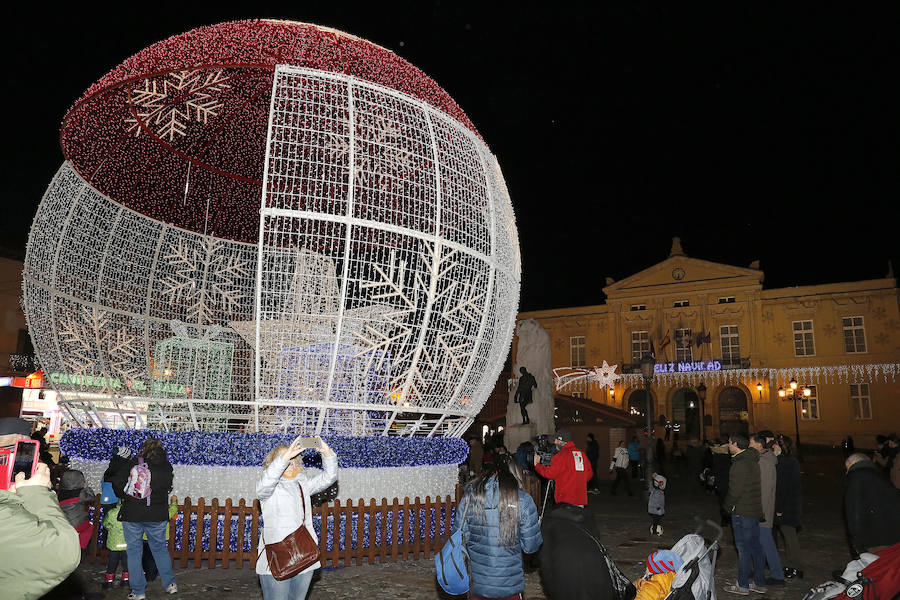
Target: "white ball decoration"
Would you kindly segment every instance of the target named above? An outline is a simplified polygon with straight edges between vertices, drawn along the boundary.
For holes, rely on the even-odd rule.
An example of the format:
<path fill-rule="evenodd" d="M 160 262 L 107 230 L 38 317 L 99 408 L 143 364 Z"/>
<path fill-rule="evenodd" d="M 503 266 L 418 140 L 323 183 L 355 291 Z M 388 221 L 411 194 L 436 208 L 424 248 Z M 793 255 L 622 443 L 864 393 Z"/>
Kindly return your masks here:
<path fill-rule="evenodd" d="M 69 111 L 62 128 L 65 161 L 47 190 L 31 228 L 24 272 L 24 309 L 46 379 L 60 395 L 63 411 L 76 425 L 351 435 L 461 435 L 481 409 L 499 374 L 511 341 L 520 285 L 519 249 L 512 206 L 496 159 L 452 100 L 421 72 L 383 48 L 339 32 L 296 23 L 252 21 L 203 28 L 146 49 L 103 78 Z M 262 39 L 281 48 L 277 59 L 250 56 Z M 210 39 L 231 50 L 226 60 L 203 53 Z"/>

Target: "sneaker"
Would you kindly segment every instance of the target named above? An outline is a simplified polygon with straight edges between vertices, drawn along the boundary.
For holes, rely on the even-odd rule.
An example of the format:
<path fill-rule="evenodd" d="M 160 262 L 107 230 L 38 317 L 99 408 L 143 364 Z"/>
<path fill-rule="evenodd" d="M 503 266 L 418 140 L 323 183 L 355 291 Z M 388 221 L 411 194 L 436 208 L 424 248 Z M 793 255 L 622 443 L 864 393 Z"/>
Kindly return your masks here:
<path fill-rule="evenodd" d="M 128 600 L 146 600 L 146 594 L 136 594 L 136 593 L 132 591 L 127 597 Z"/>
<path fill-rule="evenodd" d="M 177 584 L 175 583 L 171 583 L 166 589 L 167 593 L 170 594 L 176 594 L 178 591 Z"/>
<path fill-rule="evenodd" d="M 750 594 L 750 589 L 741 587 L 740 586 L 735 584 L 736 585 L 728 585 L 723 588 L 727 592 L 739 595 L 743 595 L 746 596 Z"/>
<path fill-rule="evenodd" d="M 764 586 L 758 586 L 753 582 L 749 582 L 749 590 L 760 594 L 764 594 L 768 592 L 768 588 Z"/>

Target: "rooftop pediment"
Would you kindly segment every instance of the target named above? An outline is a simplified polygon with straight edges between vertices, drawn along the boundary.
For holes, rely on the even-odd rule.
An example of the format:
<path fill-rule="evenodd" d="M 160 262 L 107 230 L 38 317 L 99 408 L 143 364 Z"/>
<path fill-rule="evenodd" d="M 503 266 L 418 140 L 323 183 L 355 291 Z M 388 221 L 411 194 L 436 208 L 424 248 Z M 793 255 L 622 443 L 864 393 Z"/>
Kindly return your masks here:
<path fill-rule="evenodd" d="M 744 268 L 692 258 L 682 255 L 675 255 L 657 264 L 603 288 L 604 292 L 609 300 L 622 298 L 679 293 L 685 293 L 739 287 L 754 287 L 761 290 L 764 277 L 763 272 L 756 269 Z"/>

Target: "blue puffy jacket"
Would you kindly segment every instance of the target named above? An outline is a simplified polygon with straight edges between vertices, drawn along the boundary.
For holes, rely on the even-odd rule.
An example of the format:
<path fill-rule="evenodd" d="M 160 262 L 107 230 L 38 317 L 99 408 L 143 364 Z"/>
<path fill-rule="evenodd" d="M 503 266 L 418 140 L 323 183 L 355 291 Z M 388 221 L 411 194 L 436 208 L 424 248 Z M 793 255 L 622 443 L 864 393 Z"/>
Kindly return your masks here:
<path fill-rule="evenodd" d="M 538 551 L 542 543 L 542 539 L 536 507 L 530 495 L 520 489 L 518 495 L 518 539 L 512 546 L 504 547 L 499 545 L 499 491 L 496 475 L 488 481 L 485 487 L 485 522 L 481 523 L 469 504 L 471 496 L 468 492 L 461 500 L 458 512 L 463 517 L 454 522 L 453 531 L 462 528 L 470 558 L 470 589 L 472 593 L 489 598 L 505 597 L 524 591 L 525 585 L 522 552 L 530 554 Z"/>

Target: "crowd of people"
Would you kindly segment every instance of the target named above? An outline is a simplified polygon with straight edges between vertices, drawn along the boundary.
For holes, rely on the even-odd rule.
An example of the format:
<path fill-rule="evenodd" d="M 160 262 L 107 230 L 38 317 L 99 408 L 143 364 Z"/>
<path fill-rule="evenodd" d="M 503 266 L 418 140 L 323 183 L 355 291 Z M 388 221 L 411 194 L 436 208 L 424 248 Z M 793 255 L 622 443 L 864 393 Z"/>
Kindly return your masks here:
<path fill-rule="evenodd" d="M 588 436 L 586 453 L 575 446 L 567 429 L 558 431 L 553 441 L 556 451 L 548 465 L 538 450 L 541 441 L 525 442 L 510 456 L 497 437 L 489 438 L 483 448 L 479 439 L 469 440 L 472 451 L 464 470 L 471 480 L 463 500 L 486 511 L 467 514 L 458 527 L 478 537 L 471 558 L 472 598 L 523 598 L 523 568 L 533 560 L 511 560 L 522 553 L 537 552 L 542 582 L 549 598 L 632 598 L 654 600 L 666 597 L 683 559 L 667 550 L 659 550 L 648 556 L 643 578 L 629 583 L 615 566 L 603 544 L 593 515 L 587 508 L 589 493 L 598 493 L 598 443 L 592 434 Z M 804 558 L 799 535 L 803 511 L 801 469 L 792 437 L 765 429 L 752 434 L 732 433 L 725 442 L 690 439 L 682 450 L 676 438 L 667 448 L 662 438 L 655 441 L 655 461 L 649 466 L 644 448 L 635 435 L 630 444 L 620 439 L 610 460 L 611 495 L 623 490 L 634 496 L 629 480 L 651 478 L 647 503 L 651 534 L 662 535 L 662 518 L 665 513 L 666 471 L 683 473 L 695 493 L 715 493 L 722 523 L 731 527 L 738 558 L 738 578 L 724 590 L 737 595 L 767 592 L 770 586 L 784 586 L 789 579 L 804 578 Z M 900 499 L 897 474 L 900 467 L 898 439 L 895 435 L 878 437 L 878 448 L 872 457 L 856 451 L 850 438 L 842 444 L 845 458 L 844 507 L 848 538 L 853 557 L 865 552 L 875 554 L 900 541 Z M 534 502 L 523 494 L 520 473 L 529 472 L 551 483 L 555 507 L 543 514 L 539 532 L 535 532 Z M 497 523 L 510 523 L 510 516 L 500 517 L 504 506 L 519 506 L 518 538 L 507 530 L 501 539 Z M 519 481 L 518 501 L 513 505 L 493 495 L 500 480 L 508 487 Z M 775 542 L 777 537 L 784 539 L 782 553 Z"/>
<path fill-rule="evenodd" d="M 41 460 L 30 477 L 20 472 L 8 489 L 0 489 L 0 579 L 4 597 L 29 600 L 43 596 L 73 574 L 101 519 L 109 556 L 102 590 L 111 589 L 121 568 L 119 587 L 130 588 L 129 600 L 145 600 L 147 583 L 159 576 L 165 593 L 177 594 L 178 588 L 168 547 L 169 524 L 178 508 L 171 496 L 175 473 L 161 440 L 147 437 L 137 454 L 128 446 L 119 447 L 111 457 L 101 481 L 101 514 L 91 516 L 90 509 L 97 497 L 81 471 L 68 469 L 64 457 L 57 463 L 52 460 L 40 430 L 32 433 L 31 424 L 21 419 L 0 418 L 0 447 L 13 447 L 21 440 L 34 439 L 42 444 Z M 318 541 L 312 523 L 311 496 L 329 487 L 337 478 L 337 456 L 320 437 L 314 446 L 322 456 L 323 471 L 306 471 L 299 456 L 304 448 L 299 437 L 290 446 L 278 445 L 267 454 L 256 487 L 264 524 L 260 531 L 257 571 L 264 600 L 305 598 L 314 571 L 322 566 L 315 561 L 295 575 L 276 578 L 270 569 L 269 550 L 303 526 L 317 547 Z M 75 581 L 72 586 L 85 591 L 87 586 Z"/>
<path fill-rule="evenodd" d="M 575 446 L 571 432 L 563 428 L 552 435 L 525 442 L 510 454 L 500 436 L 469 440 L 470 452 L 462 470 L 466 485 L 452 530 L 462 532 L 469 554 L 470 597 L 474 600 L 523 599 L 526 566 L 537 567 L 550 600 L 593 598 L 655 600 L 664 599 L 685 559 L 668 549 L 658 549 L 647 556 L 644 575 L 632 582 L 620 571 L 604 545 L 594 514 L 588 508 L 589 494 L 599 492 L 599 443 L 589 434 L 586 451 Z M 632 480 L 650 478 L 646 502 L 651 534 L 662 536 L 669 473 L 686 472 L 696 494 L 704 489 L 717 495 L 723 524 L 730 523 L 738 558 L 738 580 L 724 589 L 736 595 L 763 593 L 789 579 L 805 577 L 798 533 L 802 519 L 801 470 L 791 437 L 763 429 L 750 435 L 731 433 L 726 443 L 689 440 L 682 451 L 677 442 L 658 448 L 651 465 L 638 438 L 618 441 L 609 464 L 610 492 L 637 495 Z M 88 514 L 96 496 L 80 471 L 70 470 L 63 459 L 57 464 L 41 463 L 30 478 L 21 472 L 8 490 L 0 490 L 0 578 L 10 583 L 14 597 L 39 598 L 74 571 L 97 525 Z M 129 600 L 144 600 L 147 583 L 160 576 L 164 591 L 174 595 L 178 589 L 168 548 L 169 523 L 178 507 L 170 498 L 175 474 L 163 444 L 151 436 L 136 453 L 124 445 L 113 454 L 101 481 L 102 517 L 109 553 L 103 590 L 112 587 L 120 570 L 120 586 L 130 588 Z M 318 562 L 313 562 L 287 577 L 276 571 L 271 549 L 303 527 L 318 544 L 313 527 L 311 497 L 337 480 L 337 455 L 319 438 L 317 444 L 324 469 L 307 472 L 300 457 L 304 447 L 299 437 L 290 445 L 275 446 L 266 456 L 256 486 L 263 519 L 256 570 L 265 600 L 305 597 Z M 845 459 L 844 508 L 851 554 L 876 553 L 900 541 L 900 492 L 898 488 L 898 437 L 880 436 L 873 456 L 858 452 L 849 438 L 842 445 Z M 25 438 L 41 442 L 44 437 L 19 418 L 0 420 L 0 446 L 8 447 Z M 525 490 L 527 477 L 539 477 L 544 483 L 541 504 Z M 782 554 L 775 543 L 778 534 L 784 539 Z"/>

